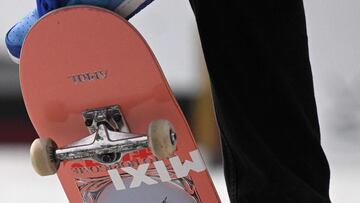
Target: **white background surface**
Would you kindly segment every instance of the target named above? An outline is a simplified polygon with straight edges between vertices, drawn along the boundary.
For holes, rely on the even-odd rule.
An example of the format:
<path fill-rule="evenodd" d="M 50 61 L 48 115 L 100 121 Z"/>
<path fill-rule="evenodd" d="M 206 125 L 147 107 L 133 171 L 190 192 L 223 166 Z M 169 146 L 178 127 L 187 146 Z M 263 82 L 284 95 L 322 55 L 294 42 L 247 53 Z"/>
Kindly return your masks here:
<path fill-rule="evenodd" d="M 305 0 L 311 60 L 313 69 L 315 88 L 322 133 L 322 142 L 331 166 L 331 197 L 333 202 L 346 203 L 360 203 L 360 198 L 360 94 L 359 90 L 360 84 L 360 30 L 359 26 L 360 12 L 360 2 L 356 0 Z M 131 21 L 143 34 L 154 51 L 168 78 L 174 90 L 183 94 L 191 95 L 197 90 L 199 75 L 203 62 L 194 20 L 187 0 L 158 0 Z M 10 146 L 0 145 L 0 179 L 2 183 L 0 189 L 3 202 L 63 203 L 67 201 L 55 177 L 38 177 L 31 169 L 27 150 L 29 146 Z M 13 0 L 0 2 L 0 38 L 3 39 L 8 28 L 33 8 L 34 0 Z M 0 69 L 0 97 L 19 96 L 17 70 L 8 68 L 4 65 Z M 222 198 L 226 202 L 225 186 L 223 180 L 221 170 L 216 170 L 211 174 Z M 0 39 L 0 61 L 7 62 L 3 41 Z"/>

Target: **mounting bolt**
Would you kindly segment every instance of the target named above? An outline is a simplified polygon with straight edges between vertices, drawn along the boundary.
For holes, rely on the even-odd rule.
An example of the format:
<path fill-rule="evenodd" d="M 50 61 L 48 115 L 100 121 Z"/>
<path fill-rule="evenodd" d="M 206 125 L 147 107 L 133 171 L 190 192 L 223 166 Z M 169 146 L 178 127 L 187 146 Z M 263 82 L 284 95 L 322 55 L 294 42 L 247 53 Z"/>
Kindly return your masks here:
<path fill-rule="evenodd" d="M 122 117 L 120 113 L 115 113 L 113 116 L 114 121 L 117 122 L 121 122 L 122 121 Z"/>
<path fill-rule="evenodd" d="M 87 118 L 85 120 L 85 124 L 88 128 L 89 127 L 92 125 L 93 121 L 93 119 Z"/>

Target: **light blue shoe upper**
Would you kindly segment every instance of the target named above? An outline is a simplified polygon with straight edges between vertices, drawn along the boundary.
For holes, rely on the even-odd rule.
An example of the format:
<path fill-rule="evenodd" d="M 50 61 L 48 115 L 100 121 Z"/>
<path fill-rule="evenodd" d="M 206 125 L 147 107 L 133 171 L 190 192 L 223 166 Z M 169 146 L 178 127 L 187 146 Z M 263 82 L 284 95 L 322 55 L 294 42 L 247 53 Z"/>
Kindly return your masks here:
<path fill-rule="evenodd" d="M 8 31 L 5 41 L 8 49 L 8 51 L 14 61 L 17 62 L 20 57 L 21 48 L 26 35 L 30 29 L 38 20 L 42 16 L 51 11 L 62 7 L 74 5 L 91 5 L 100 7 L 108 9 L 116 12 L 124 17 L 124 18 L 129 19 L 153 1 L 154 0 L 37 0 L 37 9 L 35 9 L 27 15 L 22 19 Z"/>
<path fill-rule="evenodd" d="M 13 57 L 18 58 L 20 57 L 20 52 L 23 41 L 26 35 L 32 26 L 39 18 L 39 16 L 37 10 L 35 9 L 27 15 L 24 18 L 11 28 L 9 32 L 7 33 L 5 41 L 9 52 Z"/>

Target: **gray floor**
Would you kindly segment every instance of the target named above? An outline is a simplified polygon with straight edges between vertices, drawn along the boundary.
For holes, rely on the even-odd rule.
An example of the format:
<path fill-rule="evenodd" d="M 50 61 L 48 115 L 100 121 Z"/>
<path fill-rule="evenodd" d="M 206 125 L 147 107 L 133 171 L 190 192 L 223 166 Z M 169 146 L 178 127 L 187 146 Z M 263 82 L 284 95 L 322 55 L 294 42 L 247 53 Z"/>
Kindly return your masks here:
<path fill-rule="evenodd" d="M 29 155 L 29 146 L 17 145 L 0 145 L 0 161 L 1 165 L 0 170 L 2 184 L 0 184 L 1 198 L 1 202 L 12 203 L 24 202 L 35 203 L 63 203 L 68 202 L 66 197 L 62 189 L 61 185 L 56 176 L 40 177 L 34 172 L 31 166 Z M 221 168 L 211 168 L 210 170 L 213 181 L 223 203 L 229 202 L 226 191 L 226 188 Z M 144 203 L 148 202 L 144 200 Z"/>

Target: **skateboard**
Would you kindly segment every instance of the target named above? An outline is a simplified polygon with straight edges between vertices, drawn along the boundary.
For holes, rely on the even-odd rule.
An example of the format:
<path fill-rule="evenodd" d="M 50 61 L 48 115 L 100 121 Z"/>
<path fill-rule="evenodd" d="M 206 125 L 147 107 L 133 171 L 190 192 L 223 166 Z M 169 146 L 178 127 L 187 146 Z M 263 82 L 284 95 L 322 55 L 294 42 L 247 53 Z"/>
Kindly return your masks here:
<path fill-rule="evenodd" d="M 89 6 L 76 6 L 55 10 L 41 18 L 30 30 L 24 42 L 20 59 L 20 77 L 21 89 L 25 105 L 31 121 L 39 136 L 33 143 L 30 150 L 32 165 L 38 174 L 44 176 L 57 174 L 70 203 L 158 202 L 171 203 L 201 202 L 210 203 L 220 201 L 189 127 L 174 97 L 153 53 L 139 32 L 127 21 L 111 11 Z"/>

